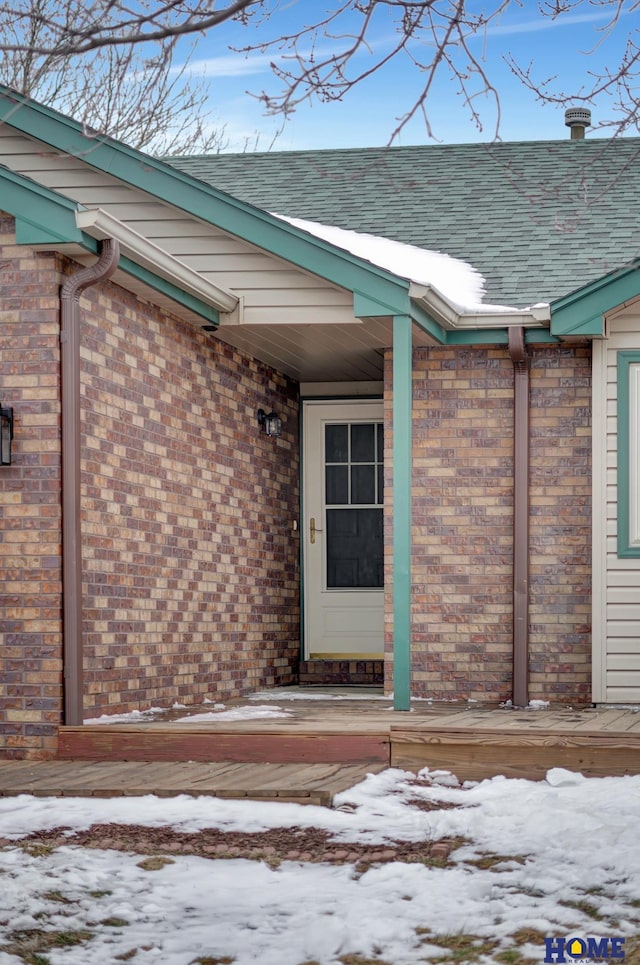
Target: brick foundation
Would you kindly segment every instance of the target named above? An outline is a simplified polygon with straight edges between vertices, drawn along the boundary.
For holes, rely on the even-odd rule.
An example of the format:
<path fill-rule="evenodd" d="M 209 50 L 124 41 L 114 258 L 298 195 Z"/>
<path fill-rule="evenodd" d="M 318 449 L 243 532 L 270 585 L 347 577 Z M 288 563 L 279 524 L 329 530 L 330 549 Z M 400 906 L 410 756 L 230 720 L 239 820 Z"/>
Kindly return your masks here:
<path fill-rule="evenodd" d="M 321 660 L 301 661 L 299 672 L 299 682 L 301 686 L 382 686 L 384 682 L 384 660 Z"/>

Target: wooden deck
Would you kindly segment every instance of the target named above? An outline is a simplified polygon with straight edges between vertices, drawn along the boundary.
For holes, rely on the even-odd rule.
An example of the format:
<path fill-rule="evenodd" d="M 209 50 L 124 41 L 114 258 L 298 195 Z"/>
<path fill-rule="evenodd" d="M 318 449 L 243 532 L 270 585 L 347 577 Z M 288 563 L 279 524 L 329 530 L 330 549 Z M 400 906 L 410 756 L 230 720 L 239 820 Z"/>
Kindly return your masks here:
<path fill-rule="evenodd" d="M 305 699 L 287 700 L 286 691 L 276 704 L 291 715 L 284 718 L 231 721 L 203 721 L 200 714 L 208 708 L 198 708 L 189 722 L 176 722 L 177 713 L 169 713 L 152 722 L 112 724 L 60 728 L 58 759 L 67 761 L 210 762 L 233 764 L 360 766 L 362 771 L 391 766 L 414 770 L 426 767 L 451 770 L 462 780 L 476 780 L 497 775 L 542 779 L 549 768 L 560 766 L 592 776 L 608 776 L 640 773 L 640 714 L 631 709 L 527 710 L 484 708 L 471 705 L 454 710 L 451 705 L 416 701 L 410 714 L 394 712 L 390 701 L 369 699 Z"/>
<path fill-rule="evenodd" d="M 618 776 L 640 773 L 640 714 L 630 710 L 590 709 L 578 711 L 517 711 L 469 712 L 451 715 L 438 721 L 407 725 L 393 725 L 390 729 L 390 762 L 392 766 L 413 769 L 424 767 L 452 770 L 460 780 L 479 780 L 498 775 L 540 780 L 551 767 L 561 767 L 593 777 Z"/>
<path fill-rule="evenodd" d="M 152 762 L 94 761 L 59 761 L 0 761 L 0 798 L 25 794 L 43 797 L 99 797 L 138 796 L 150 794 L 166 797 L 181 795 L 287 802 L 331 806 L 334 795 L 360 782 L 371 769 L 360 765 L 292 765 L 173 762 L 169 763 Z"/>

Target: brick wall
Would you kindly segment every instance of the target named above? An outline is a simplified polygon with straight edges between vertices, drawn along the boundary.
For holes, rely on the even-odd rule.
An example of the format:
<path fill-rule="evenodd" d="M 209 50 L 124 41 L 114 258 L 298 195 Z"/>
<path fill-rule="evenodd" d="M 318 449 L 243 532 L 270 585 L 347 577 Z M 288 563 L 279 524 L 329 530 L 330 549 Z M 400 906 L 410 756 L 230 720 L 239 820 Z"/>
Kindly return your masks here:
<path fill-rule="evenodd" d="M 14 245 L 13 221 L 0 215 L 0 402 L 15 409 L 12 465 L 0 468 L 0 757 L 50 754 L 55 750 L 57 726 L 60 721 L 62 687 L 60 452 L 59 427 L 59 332 L 57 291 L 60 271 L 55 256 L 34 253 Z"/>
<path fill-rule="evenodd" d="M 558 701 L 591 701 L 591 347 L 532 347 L 531 353 L 530 604 L 530 697 Z"/>
<path fill-rule="evenodd" d="M 255 360 L 245 358 L 219 340 L 140 302 L 123 290 L 111 285 L 86 292 L 82 357 L 83 424 L 83 521 L 86 717 L 177 701 L 185 704 L 202 703 L 204 696 L 221 701 L 257 688 L 293 682 L 299 655 L 299 610 L 298 539 L 291 526 L 298 513 L 298 387 Z M 255 422 L 257 408 L 276 409 L 284 421 L 280 439 L 266 437 Z"/>
<path fill-rule="evenodd" d="M 82 299 L 82 523 L 84 570 L 85 716 L 158 705 L 201 703 L 205 696 L 221 700 L 261 687 L 293 681 L 299 653 L 299 611 L 298 534 L 291 531 L 298 514 L 298 386 L 263 365 L 239 354 L 217 339 L 109 284 L 89 289 Z M 0 756 L 47 756 L 55 751 L 57 725 L 62 721 L 62 684 L 59 289 L 63 275 L 76 267 L 49 254 L 36 254 L 15 245 L 12 220 L 0 220 L 0 400 L 15 410 L 14 464 L 0 469 L 0 707 Z M 281 439 L 267 438 L 255 422 L 258 407 L 279 411 L 285 427 Z"/>
<path fill-rule="evenodd" d="M 417 349 L 413 356 L 413 444 L 412 677 L 414 694 L 441 699 L 470 699 L 495 702 L 512 697 L 513 367 L 506 347 Z M 556 700 L 584 699 L 588 691 L 590 672 L 588 607 L 590 561 L 589 360 L 586 348 L 548 347 L 531 350 L 531 544 L 530 667 L 531 697 Z M 385 398 L 387 425 L 387 487 L 391 486 L 391 390 L 389 357 Z M 392 681 L 392 599 L 389 587 L 386 597 L 387 683 Z M 386 510 L 387 580 L 391 582 L 391 500 L 388 488 Z"/>

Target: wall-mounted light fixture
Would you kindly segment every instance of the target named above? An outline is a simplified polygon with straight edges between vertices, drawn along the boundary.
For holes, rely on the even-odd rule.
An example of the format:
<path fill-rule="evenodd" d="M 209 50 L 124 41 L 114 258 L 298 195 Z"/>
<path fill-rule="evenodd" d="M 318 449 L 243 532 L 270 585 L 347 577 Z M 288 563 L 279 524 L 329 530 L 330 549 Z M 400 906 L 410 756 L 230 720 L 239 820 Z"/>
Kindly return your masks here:
<path fill-rule="evenodd" d="M 276 437 L 280 436 L 282 431 L 282 421 L 275 411 L 273 411 L 267 414 L 264 409 L 260 408 L 257 413 L 257 419 L 258 425 L 262 427 L 266 435 Z"/>
<path fill-rule="evenodd" d="M 0 465 L 11 465 L 11 444 L 13 437 L 13 408 L 0 406 Z"/>

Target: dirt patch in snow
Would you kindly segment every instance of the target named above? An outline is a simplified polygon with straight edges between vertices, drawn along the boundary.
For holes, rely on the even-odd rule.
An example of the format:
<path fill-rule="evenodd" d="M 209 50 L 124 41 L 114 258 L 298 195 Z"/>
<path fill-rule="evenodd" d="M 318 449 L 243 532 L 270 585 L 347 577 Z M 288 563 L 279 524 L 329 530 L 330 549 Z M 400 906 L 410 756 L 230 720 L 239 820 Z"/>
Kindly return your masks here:
<path fill-rule="evenodd" d="M 257 833 L 229 832 L 217 829 L 206 829 L 193 833 L 179 832 L 170 827 L 153 828 L 135 825 L 94 825 L 88 830 L 76 832 L 63 828 L 35 832 L 17 841 L 0 840 L 0 846 L 18 846 L 30 851 L 42 853 L 63 846 L 78 846 L 87 848 L 110 849 L 145 855 L 153 854 L 192 855 L 210 859 L 242 858 L 265 861 L 274 865 L 283 860 L 314 862 L 353 863 L 357 865 L 367 865 L 394 861 L 415 862 L 442 867 L 448 865 L 451 852 L 465 843 L 462 839 L 454 838 L 417 842 L 393 841 L 374 845 L 352 842 L 337 842 L 325 829 L 279 828 Z"/>

